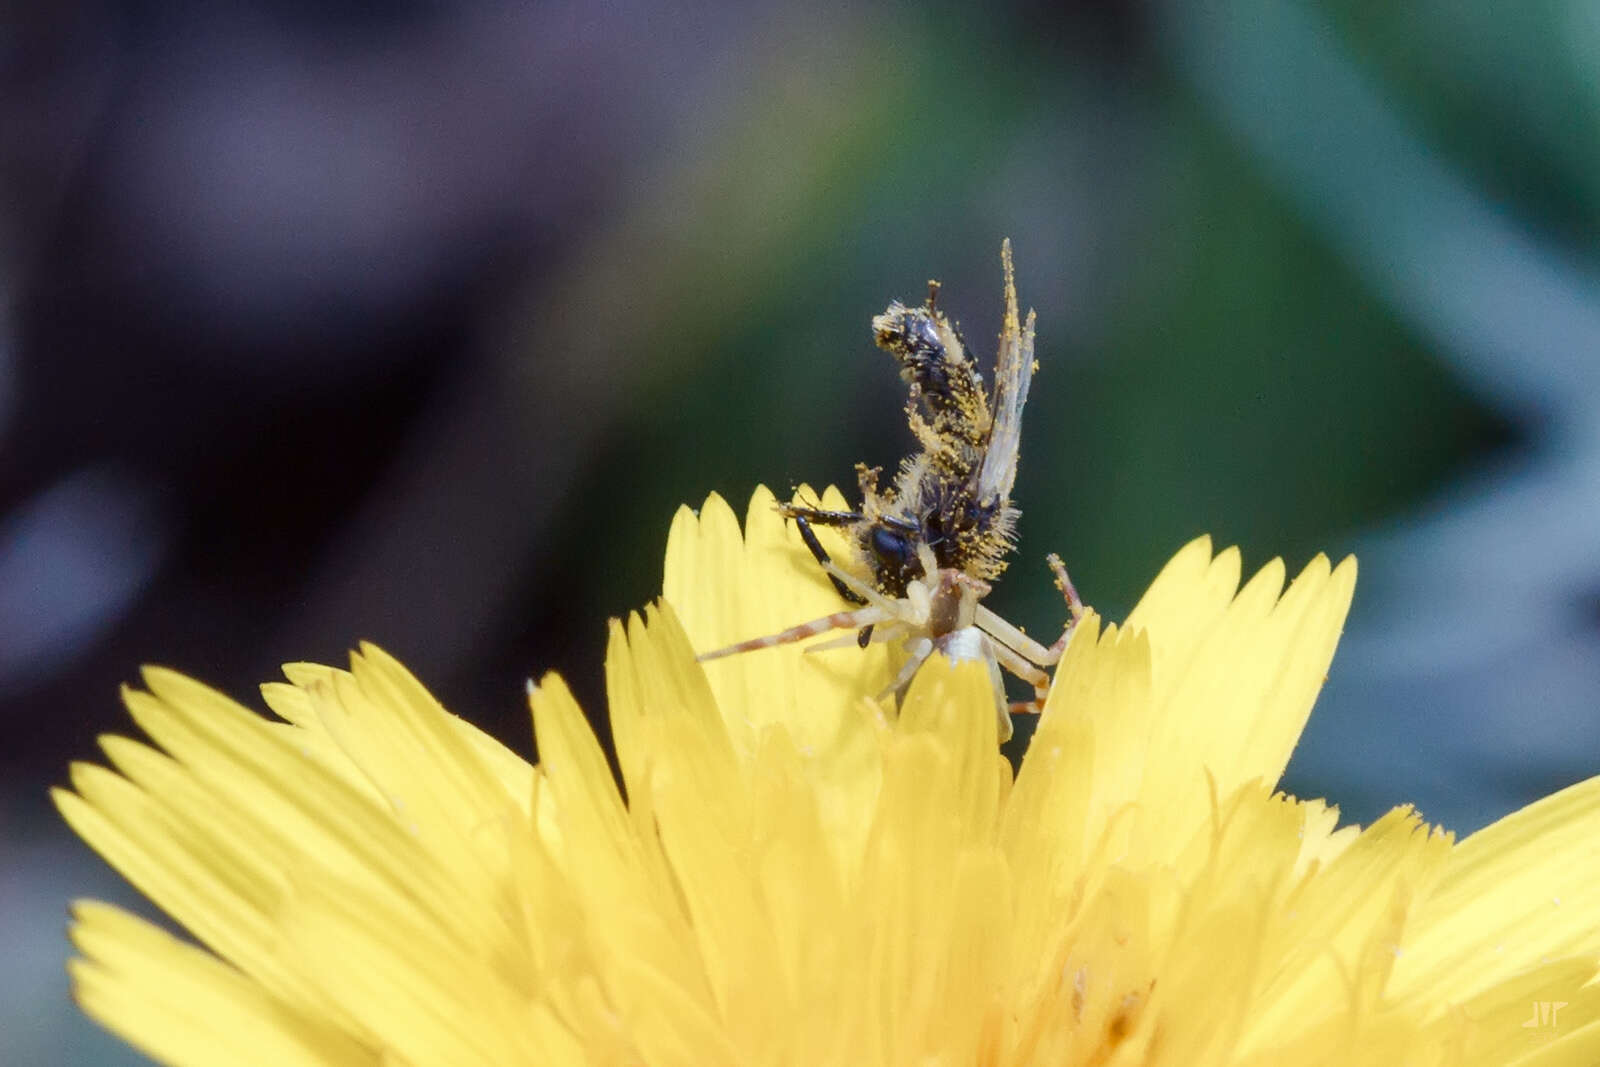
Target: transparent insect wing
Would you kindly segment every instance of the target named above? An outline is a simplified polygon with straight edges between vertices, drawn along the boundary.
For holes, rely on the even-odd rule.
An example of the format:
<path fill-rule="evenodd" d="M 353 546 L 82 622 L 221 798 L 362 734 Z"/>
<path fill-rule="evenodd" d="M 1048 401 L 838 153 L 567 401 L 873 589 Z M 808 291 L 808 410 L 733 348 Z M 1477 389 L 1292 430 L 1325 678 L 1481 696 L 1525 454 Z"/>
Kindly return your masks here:
<path fill-rule="evenodd" d="M 1022 411 L 1027 399 L 1034 368 L 1035 313 L 1030 310 L 1024 323 L 1020 318 L 1014 278 L 1014 270 L 1010 241 L 1006 240 L 1002 246 L 1005 310 L 996 363 L 993 419 L 988 443 L 977 478 L 977 495 L 980 500 L 996 499 L 1008 500 L 1015 480 L 1018 462 Z"/>

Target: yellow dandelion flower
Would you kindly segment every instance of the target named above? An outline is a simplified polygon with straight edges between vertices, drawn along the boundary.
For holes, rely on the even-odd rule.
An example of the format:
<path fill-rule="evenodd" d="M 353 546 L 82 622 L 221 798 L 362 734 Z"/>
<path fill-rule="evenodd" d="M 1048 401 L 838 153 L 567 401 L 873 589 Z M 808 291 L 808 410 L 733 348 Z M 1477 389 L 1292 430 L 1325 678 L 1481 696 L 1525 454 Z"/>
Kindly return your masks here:
<path fill-rule="evenodd" d="M 743 528 L 720 498 L 676 518 L 668 545 L 664 602 L 612 628 L 606 682 L 626 800 L 573 696 L 555 675 L 529 690 L 541 762 L 533 767 L 440 707 L 398 662 L 366 645 L 346 671 L 297 664 L 264 692 L 273 722 L 176 673 L 151 669 L 125 702 L 153 745 L 106 737 L 109 768 L 79 764 L 55 799 L 72 827 L 193 936 L 193 944 L 105 904 L 76 905 L 72 975 L 85 1011 L 163 1063 L 485 1065 L 583 1063 L 676 1064 L 1592 1064 L 1600 1061 L 1600 778 L 1568 789 L 1458 843 L 1402 808 L 1364 829 L 1338 829 L 1334 808 L 1273 793 L 1328 667 L 1354 585 L 1354 564 L 1317 559 L 1286 589 L 1276 562 L 1239 588 L 1239 555 L 1196 540 L 1175 556 L 1122 628 L 1086 618 L 1063 659 L 1035 738 L 1016 778 L 997 752 L 991 688 L 981 665 L 929 662 L 895 710 L 871 698 L 892 674 L 880 648 L 806 656 L 791 646 L 699 665 L 693 652 L 804 619 L 835 604 L 830 587 L 759 492 Z"/>

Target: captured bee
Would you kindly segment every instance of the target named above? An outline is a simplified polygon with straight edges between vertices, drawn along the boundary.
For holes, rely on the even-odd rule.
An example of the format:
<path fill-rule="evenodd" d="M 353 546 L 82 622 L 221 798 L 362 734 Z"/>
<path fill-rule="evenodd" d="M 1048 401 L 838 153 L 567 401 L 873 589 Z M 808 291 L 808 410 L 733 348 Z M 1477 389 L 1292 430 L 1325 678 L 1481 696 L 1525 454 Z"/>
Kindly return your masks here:
<path fill-rule="evenodd" d="M 798 641 L 832 630 L 856 630 L 857 634 L 813 644 L 807 653 L 857 643 L 900 642 L 908 658 L 887 692 L 901 692 L 927 657 L 939 650 L 950 659 L 986 662 L 993 685 L 1001 740 L 1011 736 L 1010 710 L 1040 712 L 1051 681 L 1046 669 L 1059 660 L 1083 607 L 1058 556 L 1047 557 L 1069 611 L 1069 622 L 1053 645 L 1043 646 L 979 603 L 1008 565 L 1019 512 L 1010 499 L 1017 468 L 1021 417 L 1034 369 L 1035 313 L 1019 318 L 1010 242 L 1001 245 L 1005 308 L 992 393 L 970 356 L 957 326 L 938 307 L 939 283 L 930 281 L 927 302 L 918 308 L 894 302 L 871 323 L 875 342 L 895 357 L 910 391 L 905 413 L 918 450 L 903 460 L 891 488 L 879 488 L 880 468 L 857 467 L 861 504 L 856 511 L 836 511 L 794 504 L 780 505 L 842 597 L 857 607 L 701 655 L 702 661 Z M 854 551 L 853 569 L 832 561 L 814 532 L 817 525 L 844 528 Z M 1000 668 L 1033 685 L 1034 699 L 1008 706 Z"/>

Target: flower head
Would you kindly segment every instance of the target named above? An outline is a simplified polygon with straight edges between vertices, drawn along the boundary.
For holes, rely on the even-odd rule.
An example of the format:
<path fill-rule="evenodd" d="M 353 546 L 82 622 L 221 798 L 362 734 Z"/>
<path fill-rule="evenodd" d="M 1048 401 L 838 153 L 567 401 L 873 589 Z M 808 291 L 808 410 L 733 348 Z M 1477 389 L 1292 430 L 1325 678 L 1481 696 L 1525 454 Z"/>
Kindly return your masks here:
<path fill-rule="evenodd" d="M 1593 1063 L 1599 1058 L 1600 778 L 1571 788 L 1458 843 L 1401 808 L 1366 829 L 1338 828 L 1335 809 L 1273 792 L 1329 665 L 1354 583 L 1354 564 L 1316 560 L 1285 590 L 1277 562 L 1239 588 L 1239 556 L 1197 540 L 1175 556 L 1122 628 L 1085 618 L 1062 661 L 1037 733 L 1016 777 L 998 754 L 990 684 L 981 668 L 929 661 L 898 706 L 874 698 L 894 672 L 881 647 L 808 656 L 792 646 L 700 665 L 693 652 L 828 610 L 833 592 L 760 491 L 743 529 L 720 498 L 678 515 L 668 544 L 664 601 L 612 629 L 606 666 L 609 707 L 626 801 L 579 707 L 555 675 L 529 690 L 541 762 L 533 767 L 440 707 L 394 659 L 366 645 L 346 671 L 297 664 L 263 694 L 282 721 L 268 721 L 185 677 L 154 669 L 125 700 L 154 745 L 105 738 L 112 769 L 80 764 L 56 799 L 73 827 L 200 942 L 193 946 L 105 904 L 77 905 L 72 972 L 85 1010 L 160 1060 L 177 1064 L 850 1063 Z"/>

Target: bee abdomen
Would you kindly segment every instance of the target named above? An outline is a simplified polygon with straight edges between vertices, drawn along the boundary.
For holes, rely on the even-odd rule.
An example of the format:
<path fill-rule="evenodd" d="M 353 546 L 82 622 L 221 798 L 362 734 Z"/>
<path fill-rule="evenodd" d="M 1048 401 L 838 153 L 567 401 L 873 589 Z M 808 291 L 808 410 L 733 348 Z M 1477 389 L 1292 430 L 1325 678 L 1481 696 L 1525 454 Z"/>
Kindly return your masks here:
<path fill-rule="evenodd" d="M 898 359 L 903 377 L 911 386 L 913 398 L 920 401 L 938 435 L 975 447 L 983 441 L 989 422 L 987 391 L 981 374 L 966 354 L 958 334 L 941 313 L 929 306 L 910 308 L 896 301 L 872 321 L 875 342 Z"/>

